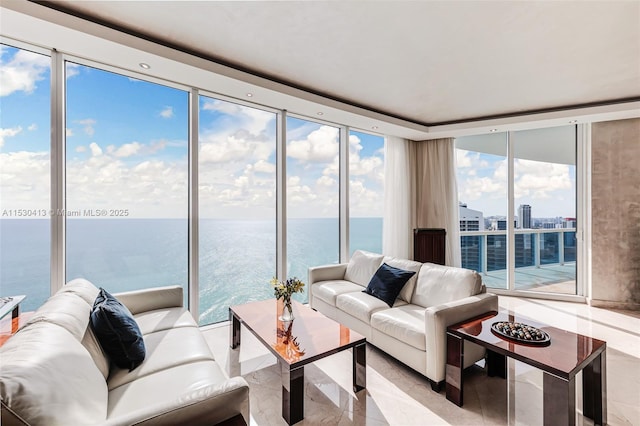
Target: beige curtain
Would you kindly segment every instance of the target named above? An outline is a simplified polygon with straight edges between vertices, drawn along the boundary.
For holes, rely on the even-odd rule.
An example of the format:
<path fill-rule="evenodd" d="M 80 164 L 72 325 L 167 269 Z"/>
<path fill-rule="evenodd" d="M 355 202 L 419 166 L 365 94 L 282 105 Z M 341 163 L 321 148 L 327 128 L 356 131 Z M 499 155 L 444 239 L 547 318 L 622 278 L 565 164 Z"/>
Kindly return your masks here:
<path fill-rule="evenodd" d="M 412 193 L 411 186 L 412 181 L 410 173 L 410 141 L 401 138 L 388 136 L 385 140 L 385 171 L 384 209 L 383 228 L 383 254 L 406 259 L 412 258 L 412 250 L 413 246 L 411 220 L 411 202 L 410 197 Z"/>
<path fill-rule="evenodd" d="M 412 215 L 411 222 L 412 228 L 446 228 L 446 264 L 452 266 L 461 266 L 460 243 L 456 173 L 454 138 L 440 139 L 410 143 L 410 170 L 413 180 L 411 199 L 414 203 L 411 209 Z"/>

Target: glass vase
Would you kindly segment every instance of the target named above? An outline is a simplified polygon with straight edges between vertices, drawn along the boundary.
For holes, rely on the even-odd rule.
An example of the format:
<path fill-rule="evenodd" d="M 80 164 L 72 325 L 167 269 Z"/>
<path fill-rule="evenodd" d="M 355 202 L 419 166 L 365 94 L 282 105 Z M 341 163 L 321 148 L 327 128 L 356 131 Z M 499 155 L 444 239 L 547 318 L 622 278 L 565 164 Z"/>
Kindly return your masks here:
<path fill-rule="evenodd" d="M 289 322 L 294 320 L 294 318 L 292 310 L 291 299 L 286 297 L 283 301 L 283 308 L 282 313 L 279 318 L 279 320 L 285 322 Z"/>

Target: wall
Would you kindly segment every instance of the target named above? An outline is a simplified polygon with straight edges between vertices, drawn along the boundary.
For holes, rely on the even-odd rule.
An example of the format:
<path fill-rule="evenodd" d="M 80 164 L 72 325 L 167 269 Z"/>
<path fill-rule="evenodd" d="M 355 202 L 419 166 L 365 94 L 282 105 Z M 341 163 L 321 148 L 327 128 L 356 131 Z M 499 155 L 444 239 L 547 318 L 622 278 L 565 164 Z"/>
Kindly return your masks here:
<path fill-rule="evenodd" d="M 591 181 L 592 203 L 592 275 L 591 304 L 597 306 L 640 310 L 640 119 L 623 120 L 597 123 L 592 124 L 592 168 Z"/>

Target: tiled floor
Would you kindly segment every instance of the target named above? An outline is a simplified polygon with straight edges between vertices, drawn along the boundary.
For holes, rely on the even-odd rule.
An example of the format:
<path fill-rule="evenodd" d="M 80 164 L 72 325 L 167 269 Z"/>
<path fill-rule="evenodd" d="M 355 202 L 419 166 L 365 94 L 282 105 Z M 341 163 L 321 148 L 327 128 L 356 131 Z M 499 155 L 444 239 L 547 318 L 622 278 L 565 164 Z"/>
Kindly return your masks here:
<path fill-rule="evenodd" d="M 446 400 L 444 392 L 434 393 L 425 378 L 369 344 L 367 352 L 367 389 L 355 395 L 351 389 L 351 352 L 345 351 L 316 362 L 305 367 L 305 419 L 298 425 L 442 425 L 542 425 L 542 375 L 540 371 L 515 361 L 509 361 L 509 379 L 489 378 L 480 366 L 465 372 L 465 402 L 463 407 L 458 407 Z M 599 309 L 582 304 L 504 297 L 500 296 L 501 308 L 509 309 L 554 326 L 607 341 L 607 396 L 608 422 L 612 425 L 640 425 L 640 313 Z M 218 361 L 230 371 L 239 371 L 250 385 L 251 425 L 286 425 L 281 416 L 281 381 L 274 357 L 243 328 L 240 354 L 229 349 L 229 326 L 223 325 L 206 329 L 205 334 Z M 579 374 L 576 392 L 578 400 L 576 406 L 581 408 L 581 378 Z M 591 420 L 581 417 L 579 408 L 577 425 L 592 425 Z"/>

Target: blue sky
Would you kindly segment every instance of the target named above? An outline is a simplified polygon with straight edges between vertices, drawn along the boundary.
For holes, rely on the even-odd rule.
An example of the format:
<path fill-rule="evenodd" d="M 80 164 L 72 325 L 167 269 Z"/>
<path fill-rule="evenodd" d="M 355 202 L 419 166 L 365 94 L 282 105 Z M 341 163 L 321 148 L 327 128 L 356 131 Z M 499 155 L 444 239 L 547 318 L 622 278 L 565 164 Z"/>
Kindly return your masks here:
<path fill-rule="evenodd" d="M 550 218 L 559 216 L 575 218 L 575 165 L 569 165 L 521 159 L 514 159 L 514 207 L 516 212 L 520 204 L 528 204 L 532 206 L 532 217 Z M 505 157 L 457 149 L 457 166 L 458 198 L 471 209 L 482 211 L 485 216 L 507 216 L 507 165 Z"/>
<path fill-rule="evenodd" d="M 131 217 L 187 217 L 188 145 L 188 94 L 184 91 L 77 64 L 67 63 L 67 119 L 66 123 L 67 179 L 67 209 L 129 209 Z M 210 98 L 200 97 L 200 204 L 202 217 L 266 218 L 275 216 L 275 114 Z M 49 182 L 50 74 L 48 57 L 3 46 L 1 61 L 1 113 L 2 209 L 49 208 Z M 294 217 L 337 217 L 338 187 L 338 128 L 289 117 L 287 124 L 287 171 L 290 214 Z M 353 216 L 381 216 L 383 201 L 383 137 L 353 132 L 349 140 L 351 162 L 351 212 Z"/>

